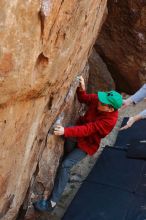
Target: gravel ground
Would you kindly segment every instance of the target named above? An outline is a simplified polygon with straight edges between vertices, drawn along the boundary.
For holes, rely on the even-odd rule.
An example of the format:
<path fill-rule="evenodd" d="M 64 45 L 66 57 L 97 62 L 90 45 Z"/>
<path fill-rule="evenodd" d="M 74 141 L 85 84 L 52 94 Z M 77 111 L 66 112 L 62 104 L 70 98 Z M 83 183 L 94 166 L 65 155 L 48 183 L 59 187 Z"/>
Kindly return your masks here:
<path fill-rule="evenodd" d="M 60 201 L 51 215 L 41 218 L 39 216 L 39 220 L 61 220 L 62 217 L 73 198 L 84 180 L 92 168 L 99 156 L 103 149 L 105 145 L 109 145 L 113 146 L 114 143 L 116 139 L 117 135 L 119 131 L 119 128 L 123 119 L 123 117 L 127 117 L 132 116 L 145 109 L 146 105 L 146 100 L 143 101 L 135 106 L 131 106 L 125 109 L 120 111 L 118 122 L 113 130 L 107 137 L 102 140 L 100 147 L 97 153 L 93 156 L 92 157 L 88 156 L 83 160 L 75 166 L 73 168 L 71 172 L 71 175 L 70 180 L 64 192 Z"/>

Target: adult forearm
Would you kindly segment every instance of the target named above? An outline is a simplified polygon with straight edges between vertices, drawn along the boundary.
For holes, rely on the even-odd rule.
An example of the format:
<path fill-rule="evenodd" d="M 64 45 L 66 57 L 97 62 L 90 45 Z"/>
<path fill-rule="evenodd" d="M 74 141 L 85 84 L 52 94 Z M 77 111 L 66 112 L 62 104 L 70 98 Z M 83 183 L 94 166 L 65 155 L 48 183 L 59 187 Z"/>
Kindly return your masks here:
<path fill-rule="evenodd" d="M 143 111 L 138 114 L 142 117 L 140 118 L 146 118 L 146 110 L 143 110 Z"/>
<path fill-rule="evenodd" d="M 121 127 L 120 130 L 124 130 L 131 127 L 135 122 L 140 120 L 141 118 L 142 120 L 142 116 L 139 114 L 136 115 L 131 117 L 130 117 L 125 126 Z"/>
<path fill-rule="evenodd" d="M 144 84 L 135 94 L 130 97 L 130 98 L 135 104 L 139 102 L 145 98 L 146 98 L 146 84 Z"/>
<path fill-rule="evenodd" d="M 140 115 L 142 114 L 138 114 L 134 116 L 133 115 L 134 122 L 138 121 L 144 118 Z"/>

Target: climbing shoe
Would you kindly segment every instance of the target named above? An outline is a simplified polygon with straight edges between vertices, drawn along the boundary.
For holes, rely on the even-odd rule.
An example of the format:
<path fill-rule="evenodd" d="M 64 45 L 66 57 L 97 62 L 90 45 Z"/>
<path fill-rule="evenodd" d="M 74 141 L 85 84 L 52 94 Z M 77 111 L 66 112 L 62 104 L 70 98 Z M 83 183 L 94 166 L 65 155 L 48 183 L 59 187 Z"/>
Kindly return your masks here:
<path fill-rule="evenodd" d="M 54 207 L 52 207 L 51 202 L 48 200 L 39 200 L 35 202 L 34 201 L 33 205 L 35 209 L 36 210 L 42 212 L 49 212 L 53 211 Z"/>

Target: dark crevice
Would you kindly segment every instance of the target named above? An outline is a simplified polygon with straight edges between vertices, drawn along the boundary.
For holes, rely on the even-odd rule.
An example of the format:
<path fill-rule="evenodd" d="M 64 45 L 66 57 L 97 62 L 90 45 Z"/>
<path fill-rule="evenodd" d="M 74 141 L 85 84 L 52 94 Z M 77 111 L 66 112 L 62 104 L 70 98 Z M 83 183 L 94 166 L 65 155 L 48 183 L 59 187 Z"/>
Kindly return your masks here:
<path fill-rule="evenodd" d="M 20 207 L 18 214 L 16 218 L 16 220 L 24 220 L 29 206 L 30 198 L 30 193 L 32 190 L 33 184 L 32 186 L 31 182 L 26 193 L 25 198 L 21 206 Z M 39 171 L 39 164 L 37 164 L 37 166 L 32 178 L 35 176 L 37 176 L 37 175 Z"/>
<path fill-rule="evenodd" d="M 48 110 L 52 110 L 51 109 L 53 102 L 53 95 L 51 93 L 50 98 L 48 104 Z"/>
<path fill-rule="evenodd" d="M 133 88 L 129 83 L 127 79 L 126 80 L 125 76 L 120 73 L 120 70 L 116 63 L 107 57 L 102 50 L 102 49 L 99 45 L 95 44 L 94 47 L 96 51 L 100 56 L 106 65 L 115 83 L 116 88 L 115 89 L 119 92 L 126 92 L 131 95 L 133 94 Z M 140 88 L 138 87 L 134 90 L 138 90 Z"/>
<path fill-rule="evenodd" d="M 35 67 L 36 68 L 41 65 L 43 67 L 47 66 L 49 61 L 49 58 L 44 55 L 43 52 L 38 56 Z"/>
<path fill-rule="evenodd" d="M 44 183 L 38 182 L 36 180 L 33 190 L 34 194 L 39 195 L 43 195 L 45 190 L 45 188 L 43 184 Z"/>
<path fill-rule="evenodd" d="M 16 218 L 16 220 L 23 220 L 25 217 L 27 210 L 28 209 L 24 209 L 24 202 L 20 207 L 18 214 Z M 24 201 L 25 201 L 25 200 L 24 199 Z"/>
<path fill-rule="evenodd" d="M 44 23 L 45 17 L 41 12 L 40 10 L 38 14 L 40 20 L 41 26 L 41 36 L 45 35 L 44 34 Z"/>
<path fill-rule="evenodd" d="M 35 171 L 33 175 L 35 177 L 38 175 L 39 171 L 39 165 L 38 163 Z"/>

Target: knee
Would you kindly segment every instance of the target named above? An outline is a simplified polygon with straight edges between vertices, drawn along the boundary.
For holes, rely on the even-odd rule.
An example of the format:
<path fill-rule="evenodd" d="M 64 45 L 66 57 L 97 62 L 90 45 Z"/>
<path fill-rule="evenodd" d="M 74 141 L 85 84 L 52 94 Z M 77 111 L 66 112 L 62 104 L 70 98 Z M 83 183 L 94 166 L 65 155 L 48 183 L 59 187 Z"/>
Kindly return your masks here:
<path fill-rule="evenodd" d="M 61 168 L 65 169 L 66 168 L 71 168 L 73 166 L 71 160 L 67 159 L 66 159 L 62 162 L 61 167 Z"/>

